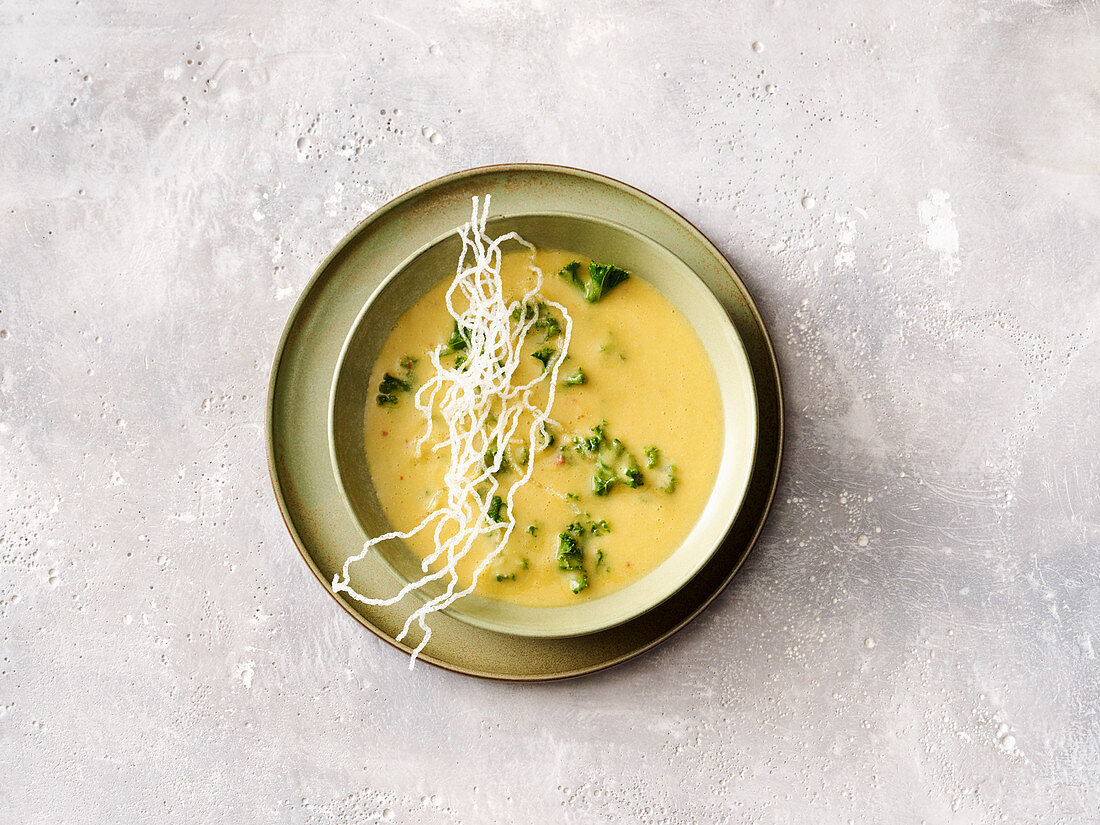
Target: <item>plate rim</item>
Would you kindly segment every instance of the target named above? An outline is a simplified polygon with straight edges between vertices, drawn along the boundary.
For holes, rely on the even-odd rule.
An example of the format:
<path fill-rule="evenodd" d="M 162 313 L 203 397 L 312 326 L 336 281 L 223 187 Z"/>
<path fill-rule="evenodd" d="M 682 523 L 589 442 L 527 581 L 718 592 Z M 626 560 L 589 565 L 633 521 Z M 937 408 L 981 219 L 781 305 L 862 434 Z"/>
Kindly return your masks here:
<path fill-rule="evenodd" d="M 758 519 L 733 565 L 717 587 L 697 604 L 673 626 L 643 644 L 598 663 L 551 674 L 509 674 L 473 669 L 423 654 L 419 658 L 428 664 L 449 671 L 492 681 L 521 682 L 559 681 L 599 672 L 639 656 L 675 635 L 707 608 L 726 588 L 743 565 L 759 538 L 770 514 L 782 470 L 785 434 L 784 396 L 778 362 L 768 329 L 751 294 L 733 265 L 709 238 L 683 215 L 657 198 L 627 183 L 604 174 L 560 164 L 518 162 L 475 166 L 433 178 L 392 198 L 357 222 L 337 243 L 316 267 L 289 312 L 273 354 L 266 398 L 264 431 L 269 480 L 283 521 L 300 556 L 314 576 L 336 603 L 358 623 L 387 644 L 407 655 L 412 648 L 396 641 L 339 598 L 316 565 L 291 517 L 277 467 L 274 430 L 276 391 L 288 341 L 301 311 L 329 266 L 360 233 L 366 225 L 376 222 L 401 205 L 437 187 L 485 174 L 517 172 L 528 173 L 550 172 L 584 179 L 616 189 L 664 213 L 705 247 L 730 277 L 741 295 L 761 338 L 775 388 L 775 456 L 770 468 L 771 477 Z M 755 463 L 760 457 L 760 415 L 758 421 L 752 476 L 756 471 Z M 750 365 L 758 408 L 760 403 L 758 379 Z"/>

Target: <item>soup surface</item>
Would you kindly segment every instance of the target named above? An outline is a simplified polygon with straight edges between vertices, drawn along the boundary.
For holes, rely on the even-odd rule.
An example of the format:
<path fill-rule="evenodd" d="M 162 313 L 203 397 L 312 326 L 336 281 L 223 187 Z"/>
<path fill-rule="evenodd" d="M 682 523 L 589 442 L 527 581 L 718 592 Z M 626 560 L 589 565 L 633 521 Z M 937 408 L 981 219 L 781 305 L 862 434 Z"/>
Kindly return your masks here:
<path fill-rule="evenodd" d="M 636 276 L 628 278 L 591 304 L 559 271 L 570 262 L 588 260 L 568 252 L 539 250 L 533 262 L 545 273 L 540 295 L 566 307 L 573 321 L 567 357 L 561 365 L 551 413 L 553 445 L 531 451 L 515 442 L 505 447 L 506 466 L 499 475 L 502 493 L 533 462 L 531 480 L 516 491 L 511 511 L 517 525 L 506 546 L 479 577 L 476 594 L 524 606 L 553 607 L 598 598 L 625 587 L 653 570 L 683 541 L 699 517 L 712 490 L 723 446 L 721 397 L 711 364 L 699 339 L 681 313 L 655 289 Z M 386 373 L 404 375 L 413 389 L 392 393 L 389 403 L 375 404 L 373 394 L 365 412 L 365 450 L 380 503 L 395 530 L 410 531 L 438 506 L 448 461 L 444 452 L 432 453 L 430 440 L 418 456 L 414 445 L 426 428 L 425 416 L 414 406 L 415 391 L 434 371 L 426 355 L 451 338 L 454 323 L 443 300 L 451 279 L 443 280 L 401 316 L 383 347 L 371 375 L 371 387 L 379 387 Z M 500 270 L 506 297 L 519 298 L 535 284 L 529 251 L 506 252 Z M 457 567 L 461 587 L 469 584 L 474 570 L 497 545 L 481 536 Z M 405 542 L 422 559 L 437 549 L 432 529 L 426 529 Z M 560 345 L 562 336 L 540 331 L 529 336 L 528 351 Z M 533 380 L 544 368 L 537 355 L 525 359 L 518 380 Z M 617 477 L 605 488 L 598 479 L 597 462 L 604 462 Z M 545 405 L 547 381 L 536 390 L 536 404 Z M 563 541 L 576 543 L 563 562 Z"/>

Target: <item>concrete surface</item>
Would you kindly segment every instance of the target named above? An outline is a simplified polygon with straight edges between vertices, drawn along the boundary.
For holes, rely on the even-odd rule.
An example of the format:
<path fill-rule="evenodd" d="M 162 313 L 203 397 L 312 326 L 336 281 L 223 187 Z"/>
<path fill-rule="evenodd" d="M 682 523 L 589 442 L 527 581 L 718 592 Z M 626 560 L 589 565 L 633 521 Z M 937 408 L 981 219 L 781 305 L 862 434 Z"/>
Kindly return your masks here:
<path fill-rule="evenodd" d="M 1096 328 L 1100 302 L 1100 7 L 1096 2 L 574 3 L 51 2 L 0 3 L 0 506 L 0 821 L 7 823 L 259 822 L 1100 823 L 1100 577 L 1100 352 Z M 338 610 L 297 557 L 268 488 L 262 433 L 269 360 L 293 300 L 327 250 L 357 221 L 389 198 L 443 172 L 516 159 L 566 163 L 616 176 L 657 195 L 698 224 L 743 272 L 772 329 L 785 378 L 790 428 L 784 476 L 771 522 L 744 572 L 704 616 L 657 652 L 596 677 L 547 686 L 494 685 L 407 663 Z"/>

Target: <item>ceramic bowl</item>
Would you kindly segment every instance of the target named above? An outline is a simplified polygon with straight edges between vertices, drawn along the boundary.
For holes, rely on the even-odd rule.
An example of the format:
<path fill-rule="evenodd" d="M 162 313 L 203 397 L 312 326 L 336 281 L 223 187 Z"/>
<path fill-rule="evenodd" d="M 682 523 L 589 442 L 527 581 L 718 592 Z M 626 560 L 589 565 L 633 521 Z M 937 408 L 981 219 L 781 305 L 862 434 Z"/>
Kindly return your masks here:
<path fill-rule="evenodd" d="M 757 439 L 756 401 L 752 374 L 745 348 L 725 310 L 696 274 L 663 246 L 624 226 L 585 215 L 557 214 L 518 214 L 491 217 L 486 232 L 493 237 L 514 230 L 539 248 L 564 249 L 598 260 L 611 260 L 658 289 L 691 323 L 712 361 L 722 398 L 724 439 L 719 471 L 713 490 L 695 527 L 663 563 L 637 582 L 607 596 L 574 605 L 549 608 L 521 607 L 472 594 L 455 602 L 446 612 L 464 621 L 494 631 L 531 637 L 566 637 L 596 632 L 633 619 L 663 602 L 691 580 L 720 545 L 739 512 L 749 482 Z M 329 407 L 331 459 L 344 500 L 363 532 L 363 538 L 391 531 L 371 479 L 364 446 L 364 415 L 375 394 L 369 384 L 371 367 L 400 315 L 443 278 L 452 277 L 461 246 L 456 233 L 449 233 L 414 252 L 370 295 L 346 339 L 336 366 Z M 397 581 L 357 580 L 353 566 L 351 584 L 358 592 L 377 597 L 391 594 L 403 583 L 421 577 L 419 559 L 399 542 L 389 542 L 376 550 L 387 562 Z M 410 595 L 405 601 L 413 611 L 422 597 Z M 347 547 L 347 555 L 358 553 L 359 547 Z M 441 591 L 426 590 L 429 597 Z"/>

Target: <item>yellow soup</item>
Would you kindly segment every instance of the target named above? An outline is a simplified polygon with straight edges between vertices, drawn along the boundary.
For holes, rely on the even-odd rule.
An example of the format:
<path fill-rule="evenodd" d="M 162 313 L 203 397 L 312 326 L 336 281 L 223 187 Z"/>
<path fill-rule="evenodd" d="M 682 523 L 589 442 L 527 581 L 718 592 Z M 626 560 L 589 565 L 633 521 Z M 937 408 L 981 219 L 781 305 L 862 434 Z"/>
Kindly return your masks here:
<path fill-rule="evenodd" d="M 715 375 L 703 346 L 683 315 L 655 289 L 636 276 L 617 285 L 595 303 L 588 303 L 574 284 L 556 274 L 568 263 L 588 260 L 568 252 L 539 250 L 533 262 L 545 273 L 540 295 L 567 308 L 573 323 L 567 358 L 561 364 L 552 411 L 554 445 L 532 452 L 513 444 L 507 446 L 508 467 L 499 474 L 502 491 L 520 476 L 527 460 L 533 462 L 531 481 L 517 490 L 510 514 L 517 524 L 507 544 L 479 577 L 475 593 L 522 606 L 553 607 L 599 598 L 627 586 L 653 570 L 682 542 L 701 514 L 717 474 L 723 439 L 721 401 Z M 438 506 L 448 461 L 444 451 L 432 453 L 430 440 L 418 456 L 413 446 L 426 429 L 425 417 L 414 405 L 415 389 L 434 371 L 426 355 L 450 338 L 454 324 L 444 302 L 450 279 L 437 285 L 401 316 L 380 352 L 371 376 L 371 387 L 378 387 L 386 373 L 400 375 L 406 357 L 417 359 L 411 370 L 412 391 L 394 393 L 395 403 L 376 405 L 373 393 L 365 411 L 365 445 L 370 471 L 383 509 L 395 530 L 410 531 Z M 506 296 L 518 299 L 534 285 L 530 252 L 505 253 L 500 272 Z M 596 455 L 582 442 L 600 439 L 599 454 L 618 469 L 637 466 L 637 473 L 620 476 L 601 495 L 597 493 Z M 469 554 L 457 564 L 460 587 L 468 586 L 475 568 L 497 547 L 488 537 L 479 537 Z M 436 551 L 433 529 L 426 529 L 405 542 L 422 559 Z M 525 351 L 560 345 L 561 339 L 537 330 Z M 536 378 L 543 367 L 538 357 L 525 357 L 518 381 Z M 567 566 L 561 559 L 563 533 L 577 543 Z M 544 406 L 548 391 L 540 384 L 535 402 Z M 584 384 L 564 384 L 581 369 Z M 592 430 L 603 423 L 602 436 Z"/>

